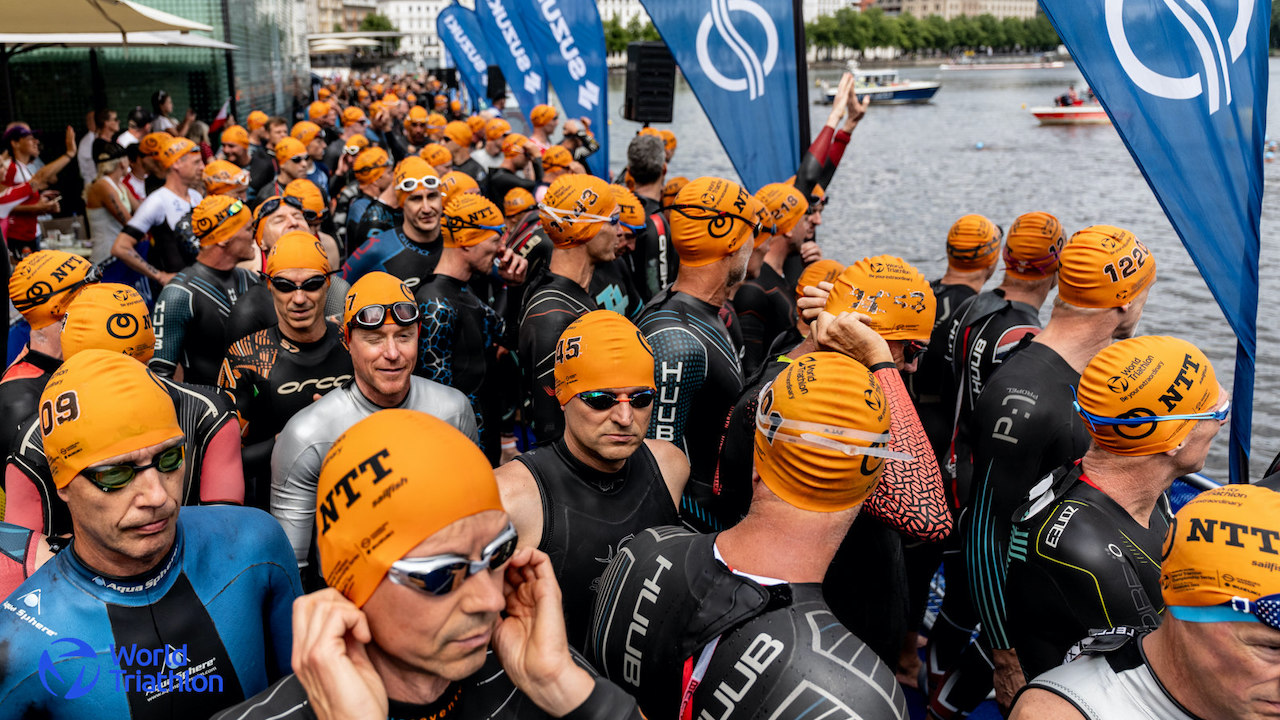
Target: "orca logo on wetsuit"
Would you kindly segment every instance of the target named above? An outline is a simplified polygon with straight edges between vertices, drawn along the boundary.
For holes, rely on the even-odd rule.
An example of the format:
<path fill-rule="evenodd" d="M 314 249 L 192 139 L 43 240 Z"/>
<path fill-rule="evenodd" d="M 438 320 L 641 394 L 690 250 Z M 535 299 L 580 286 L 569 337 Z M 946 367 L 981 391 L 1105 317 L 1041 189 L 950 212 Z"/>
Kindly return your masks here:
<path fill-rule="evenodd" d="M 344 374 L 343 375 L 320 378 L 312 378 L 301 381 L 292 381 L 282 384 L 277 390 L 277 394 L 288 395 L 303 391 L 309 386 L 318 391 L 330 390 L 351 379 L 352 375 Z"/>

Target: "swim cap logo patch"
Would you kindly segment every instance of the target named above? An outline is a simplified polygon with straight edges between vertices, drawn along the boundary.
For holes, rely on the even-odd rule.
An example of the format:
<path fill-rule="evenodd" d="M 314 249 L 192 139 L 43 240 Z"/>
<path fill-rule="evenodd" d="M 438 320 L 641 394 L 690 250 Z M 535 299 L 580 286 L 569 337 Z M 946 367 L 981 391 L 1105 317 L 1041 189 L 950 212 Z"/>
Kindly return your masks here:
<path fill-rule="evenodd" d="M 140 328 L 140 324 L 137 318 L 132 315 L 125 313 L 117 313 L 112 315 L 108 318 L 106 328 L 109 335 L 114 338 L 121 339 L 126 339 L 134 337 L 138 332 Z M 147 325 L 150 326 L 149 319 Z"/>
<path fill-rule="evenodd" d="M 1122 393 L 1127 391 L 1129 387 L 1129 383 L 1128 380 L 1120 376 L 1114 376 L 1108 379 L 1107 384 L 1108 388 L 1114 393 Z"/>

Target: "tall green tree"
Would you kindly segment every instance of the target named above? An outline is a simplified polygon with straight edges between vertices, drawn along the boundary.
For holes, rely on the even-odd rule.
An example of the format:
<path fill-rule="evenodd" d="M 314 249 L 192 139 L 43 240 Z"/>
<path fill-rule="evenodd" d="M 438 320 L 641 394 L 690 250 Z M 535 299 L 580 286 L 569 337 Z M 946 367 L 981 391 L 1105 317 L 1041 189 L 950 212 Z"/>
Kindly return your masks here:
<path fill-rule="evenodd" d="M 630 40 L 630 36 L 615 15 L 608 20 L 603 22 L 603 26 L 606 48 L 606 52 L 610 54 L 624 52 Z"/>
<path fill-rule="evenodd" d="M 387 16 L 379 13 L 370 13 L 362 18 L 358 28 L 361 31 L 398 31 L 398 29 Z M 384 46 L 389 44 L 392 49 L 398 49 L 400 42 L 400 38 L 388 38 L 389 42 L 384 42 Z"/>

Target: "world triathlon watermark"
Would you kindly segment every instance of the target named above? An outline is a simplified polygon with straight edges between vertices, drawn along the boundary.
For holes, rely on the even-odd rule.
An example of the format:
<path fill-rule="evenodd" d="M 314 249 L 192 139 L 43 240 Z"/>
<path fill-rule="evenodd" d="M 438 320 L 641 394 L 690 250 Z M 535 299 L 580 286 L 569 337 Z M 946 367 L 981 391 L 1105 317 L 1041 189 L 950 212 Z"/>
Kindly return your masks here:
<path fill-rule="evenodd" d="M 66 637 L 52 641 L 48 649 L 42 652 L 39 664 L 39 676 L 42 686 L 53 696 L 69 701 L 84 696 L 97 686 L 104 673 L 113 677 L 113 691 L 153 694 L 173 692 L 206 693 L 223 693 L 223 676 L 213 672 L 213 658 L 196 666 L 191 666 L 187 645 L 149 648 L 133 644 L 124 646 L 110 645 L 109 657 L 115 661 L 104 668 L 100 667 L 99 654 L 86 642 L 78 638 Z"/>

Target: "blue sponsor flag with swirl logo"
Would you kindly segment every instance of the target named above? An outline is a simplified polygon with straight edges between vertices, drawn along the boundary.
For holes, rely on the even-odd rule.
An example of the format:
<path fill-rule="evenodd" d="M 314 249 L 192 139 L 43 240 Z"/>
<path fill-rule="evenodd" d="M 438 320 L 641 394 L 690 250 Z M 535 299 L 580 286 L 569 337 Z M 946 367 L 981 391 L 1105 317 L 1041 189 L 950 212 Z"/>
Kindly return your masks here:
<path fill-rule="evenodd" d="M 473 103 L 479 103 L 486 95 L 488 66 L 495 64 L 475 12 L 455 3 L 438 12 L 436 24 L 438 35 L 457 67 L 461 79 Z"/>
<path fill-rule="evenodd" d="M 536 0 L 518 3 L 513 0 L 503 0 L 508 7 L 522 6 L 521 19 L 537 55 L 543 58 L 546 70 L 567 118 L 588 118 L 600 148 L 586 159 L 585 163 L 592 174 L 608 180 L 607 73 L 605 40 L 601 19 L 594 0 Z"/>
<path fill-rule="evenodd" d="M 476 13 L 481 27 L 510 88 L 520 107 L 521 114 L 528 122 L 534 105 L 547 103 L 548 90 L 545 70 L 541 59 L 527 38 L 524 27 L 515 9 L 521 3 L 501 0 L 476 0 Z"/>
<path fill-rule="evenodd" d="M 1271 9 L 1270 0 L 1041 0 L 1045 11 L 1114 124 L 1238 338 L 1231 427 L 1230 469 L 1232 482 L 1247 482 L 1256 345 L 1260 217 L 1263 188 L 1262 164 L 1268 82 L 1268 50 Z"/>
<path fill-rule="evenodd" d="M 768 183 L 785 181 L 799 167 L 801 130 L 799 116 L 793 0 L 641 0 L 645 8 L 695 94 L 747 190 L 753 192 Z"/>

